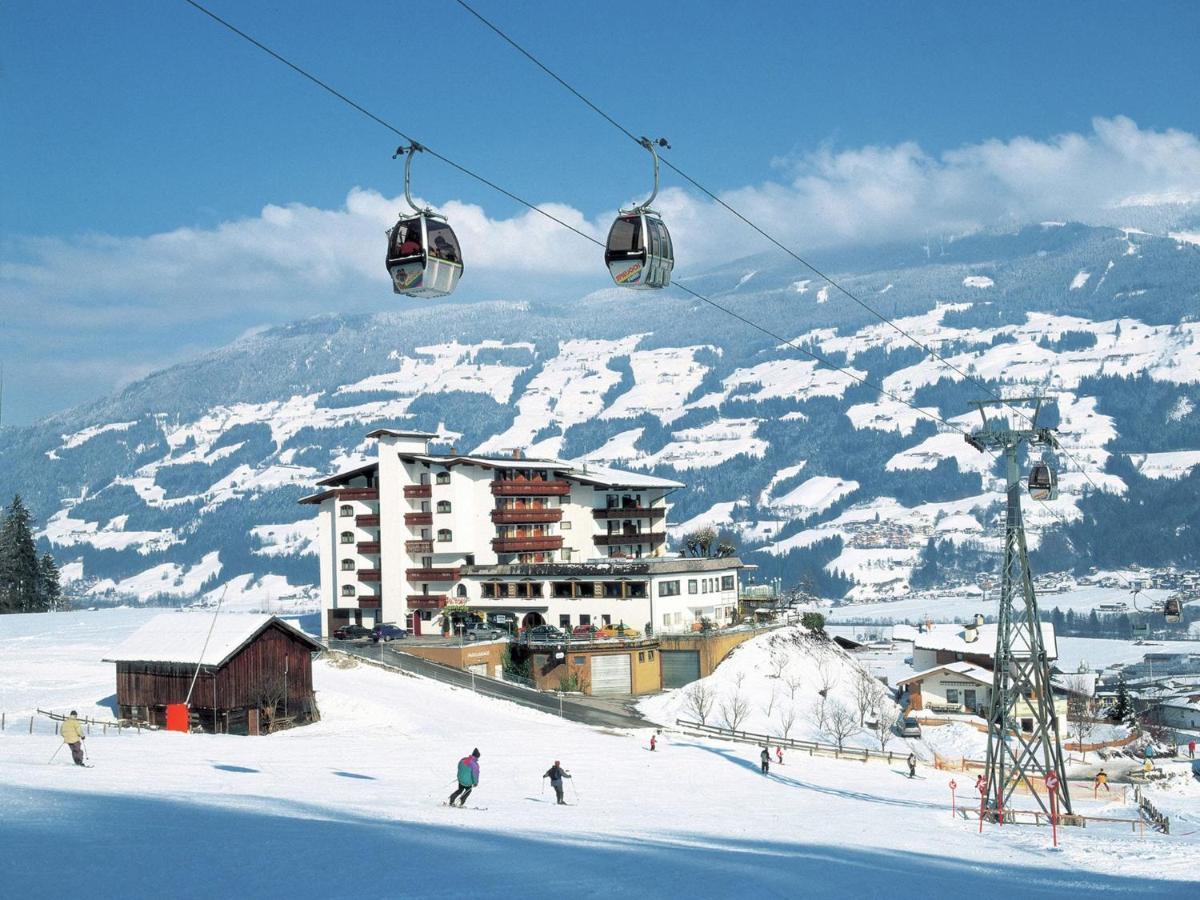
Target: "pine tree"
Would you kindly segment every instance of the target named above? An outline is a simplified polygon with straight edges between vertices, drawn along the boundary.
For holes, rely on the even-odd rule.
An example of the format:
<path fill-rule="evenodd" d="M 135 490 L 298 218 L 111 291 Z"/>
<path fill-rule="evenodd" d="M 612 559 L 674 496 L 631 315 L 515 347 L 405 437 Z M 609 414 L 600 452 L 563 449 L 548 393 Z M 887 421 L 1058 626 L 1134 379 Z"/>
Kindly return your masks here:
<path fill-rule="evenodd" d="M 61 589 L 59 570 L 51 554 L 46 551 L 39 560 L 39 577 L 38 591 L 40 608 L 45 611 L 55 611 L 65 609 L 66 605 Z"/>
<path fill-rule="evenodd" d="M 18 494 L 13 500 L 0 527 L 0 612 L 29 612 L 38 610 L 39 564 L 30 526 L 31 517 Z"/>
<path fill-rule="evenodd" d="M 1132 710 L 1127 688 L 1123 674 L 1119 679 L 1116 696 L 1110 717 L 1115 722 L 1122 723 L 1126 721 Z"/>

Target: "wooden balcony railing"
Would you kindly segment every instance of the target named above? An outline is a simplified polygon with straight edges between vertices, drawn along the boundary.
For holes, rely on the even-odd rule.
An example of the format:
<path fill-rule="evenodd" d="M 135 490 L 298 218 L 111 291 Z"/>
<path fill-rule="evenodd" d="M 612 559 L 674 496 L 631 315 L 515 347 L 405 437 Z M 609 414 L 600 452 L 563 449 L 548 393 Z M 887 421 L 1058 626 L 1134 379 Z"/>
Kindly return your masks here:
<path fill-rule="evenodd" d="M 335 495 L 340 500 L 355 500 L 366 501 L 379 499 L 379 493 L 377 488 L 352 487 L 335 489 Z"/>
<path fill-rule="evenodd" d="M 643 532 L 632 534 L 610 534 L 595 535 L 593 539 L 596 545 L 601 546 L 628 545 L 637 544 L 656 544 L 665 541 L 665 532 Z"/>
<path fill-rule="evenodd" d="M 409 485 L 403 487 L 403 496 L 406 498 L 430 498 L 432 495 L 432 485 Z"/>
<path fill-rule="evenodd" d="M 561 549 L 563 545 L 563 538 L 559 535 L 551 536 L 501 537 L 492 539 L 492 547 L 495 552 L 519 552 L 553 550 Z"/>
<path fill-rule="evenodd" d="M 527 509 L 495 509 L 491 511 L 491 520 L 497 524 L 550 523 L 562 521 L 562 508 Z"/>
<path fill-rule="evenodd" d="M 357 515 L 355 519 L 356 526 L 361 527 L 378 527 L 380 524 L 380 516 L 377 514 L 369 514 L 367 515 Z"/>
<path fill-rule="evenodd" d="M 408 595 L 406 598 L 406 604 L 409 609 L 441 609 L 448 605 L 449 599 L 447 595 Z"/>
<path fill-rule="evenodd" d="M 434 581 L 458 581 L 461 571 L 457 568 L 408 568 L 406 572 L 406 579 L 411 582 Z"/>
<path fill-rule="evenodd" d="M 357 598 L 358 602 L 358 607 L 361 609 L 381 609 L 381 598 L 377 597 L 369 597 L 361 596 Z"/>
<path fill-rule="evenodd" d="M 381 551 L 381 543 L 376 540 L 371 542 L 358 542 L 357 549 L 359 553 L 367 555 L 378 555 Z"/>
<path fill-rule="evenodd" d="M 381 582 L 381 569 L 359 569 L 357 572 L 357 577 L 360 582 Z"/>
<path fill-rule="evenodd" d="M 494 496 L 530 496 L 565 495 L 570 492 L 570 485 L 568 481 L 555 479 L 539 481 L 496 480 L 492 482 L 491 489 Z"/>
<path fill-rule="evenodd" d="M 666 507 L 631 507 L 627 508 L 618 507 L 594 509 L 592 514 L 596 520 L 619 519 L 634 519 L 638 518 L 659 519 L 666 515 Z"/>
<path fill-rule="evenodd" d="M 409 526 L 432 525 L 432 513 L 426 512 L 415 512 L 413 513 L 406 513 L 404 517 L 405 524 Z"/>
<path fill-rule="evenodd" d="M 409 540 L 405 542 L 405 548 L 408 553 L 416 553 L 431 554 L 433 551 L 433 544 L 432 540 L 420 539 L 415 540 Z"/>

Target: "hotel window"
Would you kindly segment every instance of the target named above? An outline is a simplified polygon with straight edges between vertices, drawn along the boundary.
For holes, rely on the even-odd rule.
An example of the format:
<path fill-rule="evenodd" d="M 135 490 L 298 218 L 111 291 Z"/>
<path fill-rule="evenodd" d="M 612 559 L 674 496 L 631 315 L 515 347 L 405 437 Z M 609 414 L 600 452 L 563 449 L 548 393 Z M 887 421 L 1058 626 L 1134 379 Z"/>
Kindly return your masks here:
<path fill-rule="evenodd" d="M 648 659 L 649 661 L 653 661 L 655 657 L 655 651 L 653 650 L 649 650 L 648 653 Z"/>
<path fill-rule="evenodd" d="M 702 593 L 708 593 L 709 585 L 709 580 L 706 578 L 702 580 Z"/>
<path fill-rule="evenodd" d="M 638 658 L 639 663 L 645 662 L 645 651 L 639 651 Z"/>
<path fill-rule="evenodd" d="M 671 613 L 664 613 L 662 617 L 664 626 L 669 626 L 671 623 Z"/>
<path fill-rule="evenodd" d="M 571 560 L 572 551 L 571 548 L 562 548 L 560 552 L 561 557 L 561 561 L 568 562 Z"/>
<path fill-rule="evenodd" d="M 452 532 L 448 529 L 439 529 L 437 533 L 437 541 L 442 542 L 448 542 L 452 541 Z"/>
<path fill-rule="evenodd" d="M 452 512 L 451 502 L 444 500 L 436 502 L 436 512 L 442 514 Z"/>
<path fill-rule="evenodd" d="M 354 509 L 352 505 L 348 504 L 342 504 L 339 513 L 341 517 L 349 517 L 354 515 Z"/>
<path fill-rule="evenodd" d="M 354 536 L 352 532 L 346 531 L 348 532 L 342 532 L 340 536 L 340 540 L 342 544 L 350 544 L 354 543 Z"/>
<path fill-rule="evenodd" d="M 688 579 L 688 594 L 698 594 L 698 581 L 695 579 Z"/>
<path fill-rule="evenodd" d="M 342 571 L 355 571 L 355 563 L 353 559 L 343 559 L 341 562 L 341 567 Z"/>
<path fill-rule="evenodd" d="M 571 628 L 571 618 L 570 614 L 559 614 L 559 626 L 561 629 L 568 630 Z"/>
<path fill-rule="evenodd" d="M 735 577 L 731 575 L 721 577 L 721 589 L 725 591 L 730 591 L 735 589 Z"/>
<path fill-rule="evenodd" d="M 573 524 L 569 521 L 562 521 L 560 524 L 560 530 L 571 530 Z"/>
<path fill-rule="evenodd" d="M 945 693 L 947 703 L 954 705 L 959 704 L 958 689 L 954 688 L 947 688 Z"/>
<path fill-rule="evenodd" d="M 680 584 L 679 580 L 672 580 L 668 581 L 663 581 L 658 584 L 658 593 L 659 597 L 672 596 L 680 595 Z"/>
<path fill-rule="evenodd" d="M 440 485 L 449 484 L 450 482 L 450 472 L 439 472 L 436 476 L 436 483 Z"/>
<path fill-rule="evenodd" d="M 343 597 L 353 597 L 355 594 L 355 589 L 353 585 L 344 585 L 341 589 L 341 593 Z"/>
<path fill-rule="evenodd" d="M 457 597 L 462 598 L 467 598 L 467 590 L 465 585 L 459 584 L 456 588 L 456 593 Z"/>

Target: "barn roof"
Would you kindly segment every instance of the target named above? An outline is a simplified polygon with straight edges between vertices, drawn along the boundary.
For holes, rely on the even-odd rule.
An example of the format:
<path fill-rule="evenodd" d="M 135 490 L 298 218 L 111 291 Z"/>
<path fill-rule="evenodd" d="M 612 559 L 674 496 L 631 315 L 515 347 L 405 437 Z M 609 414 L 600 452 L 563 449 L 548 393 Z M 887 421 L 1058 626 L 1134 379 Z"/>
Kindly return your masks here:
<path fill-rule="evenodd" d="M 323 649 L 319 643 L 287 621 L 271 615 L 239 613 L 220 613 L 214 618 L 210 612 L 180 612 L 159 614 L 139 629 L 104 658 L 105 662 L 139 662 L 170 663 L 219 667 L 274 623 L 315 650 Z"/>

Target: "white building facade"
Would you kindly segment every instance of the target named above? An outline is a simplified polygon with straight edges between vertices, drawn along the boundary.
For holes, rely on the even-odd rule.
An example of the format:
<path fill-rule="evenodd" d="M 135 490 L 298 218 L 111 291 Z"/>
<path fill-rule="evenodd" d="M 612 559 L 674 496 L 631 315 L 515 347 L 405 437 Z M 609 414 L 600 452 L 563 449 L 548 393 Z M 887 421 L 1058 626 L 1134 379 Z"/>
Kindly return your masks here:
<path fill-rule="evenodd" d="M 378 461 L 319 481 L 321 491 L 300 501 L 318 507 L 323 637 L 344 624 L 402 623 L 415 634 L 430 633 L 446 605 L 464 605 L 493 621 L 513 617 L 523 628 L 545 623 L 565 628 L 622 623 L 640 631 L 649 626 L 656 632 L 690 630 L 704 618 L 718 626 L 731 622 L 738 606 L 738 559 L 686 559 L 666 556 L 667 495 L 683 484 L 642 474 L 525 457 L 517 451 L 507 458 L 430 452 L 431 433 L 380 429 L 367 435 L 377 441 Z"/>

